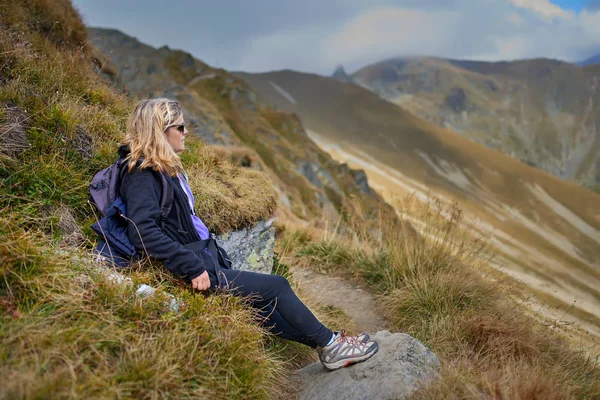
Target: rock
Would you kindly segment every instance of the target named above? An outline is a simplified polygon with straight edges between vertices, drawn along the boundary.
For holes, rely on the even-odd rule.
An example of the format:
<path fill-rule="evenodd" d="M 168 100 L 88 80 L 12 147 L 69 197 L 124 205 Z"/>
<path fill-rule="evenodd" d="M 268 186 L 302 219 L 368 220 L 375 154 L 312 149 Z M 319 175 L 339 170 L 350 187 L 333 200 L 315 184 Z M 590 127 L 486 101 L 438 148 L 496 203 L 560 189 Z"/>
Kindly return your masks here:
<path fill-rule="evenodd" d="M 350 170 L 350 174 L 351 174 L 355 182 L 359 188 L 362 192 L 367 194 L 371 194 L 371 189 L 368 183 L 368 180 L 366 174 L 361 168 L 360 170 Z"/>
<path fill-rule="evenodd" d="M 77 125 L 76 132 L 76 136 L 73 143 L 77 150 L 84 160 L 88 161 L 91 159 L 92 145 L 92 139 L 90 135 L 81 127 Z"/>
<path fill-rule="evenodd" d="M 298 161 L 298 172 L 307 178 L 311 184 L 318 188 L 322 188 L 323 184 L 319 178 L 317 173 L 319 166 L 316 164 L 309 161 Z"/>
<path fill-rule="evenodd" d="M 9 103 L 7 104 L 0 104 L 0 152 L 10 156 L 15 156 L 23 152 L 31 147 L 27 135 L 27 123 L 29 117 L 24 109 Z"/>
<path fill-rule="evenodd" d="M 459 113 L 466 110 L 467 106 L 467 95 L 464 89 L 456 87 L 453 87 L 450 94 L 445 98 L 445 104 L 456 113 Z"/>
<path fill-rule="evenodd" d="M 250 229 L 244 229 L 227 233 L 217 236 L 217 242 L 229 254 L 234 269 L 270 274 L 273 267 L 273 262 L 275 235 L 275 231 L 272 225 L 275 219 L 275 218 L 260 222 Z"/>
<path fill-rule="evenodd" d="M 323 168 L 318 164 L 314 162 L 301 160 L 297 162 L 298 168 L 298 172 L 307 178 L 311 184 L 318 188 L 323 188 L 324 186 L 328 186 L 340 195 L 344 195 L 344 192 L 342 191 L 330 172 L 327 169 Z"/>
<path fill-rule="evenodd" d="M 354 399 L 368 399 L 373 400 L 382 399 L 406 399 L 423 385 L 437 380 L 439 376 L 440 363 L 436 355 L 418 340 L 406 334 L 400 333 L 391 334 L 387 331 L 380 331 L 371 337 L 379 343 L 379 350 L 377 354 L 367 361 L 334 371 L 328 371 L 318 361 L 304 368 L 299 372 L 303 390 L 300 396 L 301 400 Z"/>

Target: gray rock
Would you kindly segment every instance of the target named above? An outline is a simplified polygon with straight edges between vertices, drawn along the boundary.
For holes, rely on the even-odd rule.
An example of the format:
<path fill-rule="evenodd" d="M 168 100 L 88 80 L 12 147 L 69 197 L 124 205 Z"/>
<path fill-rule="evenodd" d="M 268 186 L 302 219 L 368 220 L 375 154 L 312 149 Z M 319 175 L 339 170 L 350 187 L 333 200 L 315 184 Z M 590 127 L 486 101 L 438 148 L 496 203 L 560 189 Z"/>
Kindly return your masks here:
<path fill-rule="evenodd" d="M 260 222 L 250 229 L 244 229 L 227 233 L 217 236 L 217 241 L 221 247 L 225 249 L 232 261 L 232 265 L 234 269 L 270 274 L 273 266 L 274 245 L 275 239 L 275 231 L 272 225 L 275 219 L 273 218 L 268 220 Z"/>
<path fill-rule="evenodd" d="M 299 161 L 298 164 L 298 172 L 303 175 L 308 179 L 311 184 L 318 188 L 322 188 L 323 185 L 317 174 L 318 169 L 318 165 L 314 163 L 307 161 Z"/>
<path fill-rule="evenodd" d="M 76 131 L 76 137 L 72 142 L 76 149 L 84 160 L 88 161 L 91 159 L 92 145 L 92 138 L 81 126 L 77 126 Z"/>
<path fill-rule="evenodd" d="M 343 191 L 342 191 L 330 172 L 327 169 L 323 168 L 318 164 L 310 161 L 301 160 L 297 162 L 298 166 L 298 172 L 303 175 L 308 179 L 311 184 L 318 188 L 322 188 L 325 186 L 329 186 L 333 190 L 339 194 L 344 195 Z"/>
<path fill-rule="evenodd" d="M 371 194 L 371 189 L 368 183 L 368 180 L 365 171 L 361 169 L 359 170 L 350 170 L 350 172 L 355 182 L 359 188 L 362 192 L 367 194 Z"/>
<path fill-rule="evenodd" d="M 380 331 L 371 337 L 379 343 L 379 350 L 377 354 L 367 361 L 334 371 L 328 371 L 318 362 L 312 364 L 299 371 L 303 389 L 300 398 L 304 400 L 317 399 L 321 400 L 334 399 L 360 400 L 367 399 L 371 400 L 384 399 L 406 399 L 419 388 L 421 384 L 427 384 L 439 378 L 440 363 L 436 355 L 418 340 L 406 334 L 400 333 L 391 334 L 387 331 Z"/>
<path fill-rule="evenodd" d="M 0 104 L 0 152 L 9 156 L 15 156 L 27 150 L 31 147 L 27 135 L 27 131 L 28 127 L 27 122 L 30 118 L 25 109 L 16 106 L 10 103 Z"/>
<path fill-rule="evenodd" d="M 453 87 L 450 94 L 445 98 L 445 104 L 456 113 L 459 113 L 466 110 L 467 106 L 467 95 L 464 89 L 457 87 Z"/>

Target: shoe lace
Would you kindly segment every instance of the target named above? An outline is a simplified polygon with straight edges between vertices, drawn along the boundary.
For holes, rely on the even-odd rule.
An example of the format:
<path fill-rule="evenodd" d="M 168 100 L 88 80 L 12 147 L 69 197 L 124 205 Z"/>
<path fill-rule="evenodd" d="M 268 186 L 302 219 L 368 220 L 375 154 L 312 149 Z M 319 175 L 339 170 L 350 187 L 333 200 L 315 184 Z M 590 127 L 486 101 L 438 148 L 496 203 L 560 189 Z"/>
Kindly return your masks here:
<path fill-rule="evenodd" d="M 340 340 L 349 344 L 353 345 L 358 346 L 362 345 L 362 343 L 358 341 L 358 340 L 357 336 L 347 336 L 344 329 L 343 328 L 340 332 Z"/>

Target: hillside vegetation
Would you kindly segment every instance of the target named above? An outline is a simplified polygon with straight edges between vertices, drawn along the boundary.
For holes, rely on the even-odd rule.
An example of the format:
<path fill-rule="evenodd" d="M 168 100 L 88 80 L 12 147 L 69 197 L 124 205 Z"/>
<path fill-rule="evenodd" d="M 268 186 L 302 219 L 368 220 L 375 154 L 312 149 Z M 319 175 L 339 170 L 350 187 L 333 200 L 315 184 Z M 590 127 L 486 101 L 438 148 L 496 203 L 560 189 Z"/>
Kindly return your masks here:
<path fill-rule="evenodd" d="M 319 271 L 367 283 L 377 294 L 392 330 L 408 333 L 421 340 L 438 355 L 442 363 L 442 372 L 440 381 L 422 389 L 412 398 L 423 399 L 592 399 L 600 396 L 600 372 L 596 359 L 588 357 L 584 351 L 571 349 L 553 327 L 542 325 L 524 314 L 524 310 L 511 300 L 513 288 L 491 278 L 496 275 L 489 265 L 490 258 L 489 247 L 483 240 L 473 240 L 470 230 L 461 228 L 464 215 L 458 203 L 446 208 L 434 200 L 423 205 L 413 197 L 398 202 L 393 205 L 403 213 L 417 215 L 427 223 L 418 236 L 409 225 L 380 221 L 382 236 L 375 238 L 368 231 L 352 239 L 329 234 L 322 236 L 306 230 L 288 230 L 281 241 L 283 261 L 307 266 Z M 360 212 L 352 219 L 360 224 Z"/>
<path fill-rule="evenodd" d="M 285 386 L 280 357 L 249 309 L 235 298 L 195 296 L 179 281 L 166 277 L 161 268 L 145 264 L 130 273 L 135 282 L 152 284 L 183 299 L 185 306 L 179 313 L 166 313 L 163 294 L 142 301 L 132 287 L 122 287 L 106 279 L 91 260 L 87 249 L 95 239 L 88 227 L 95 217 L 89 204 L 87 187 L 94 173 L 115 161 L 117 145 L 123 134 L 125 119 L 134 104 L 104 83 L 102 76 L 113 72 L 97 70 L 97 51 L 87 44 L 87 34 L 80 17 L 69 1 L 38 1 L 0 1 L 0 388 L 0 398 L 156 398 L 160 397 L 247 398 L 271 398 Z M 191 140 L 184 164 L 202 179 L 205 188 L 197 206 L 211 209 L 210 228 L 217 231 L 246 226 L 273 215 L 276 205 L 275 190 L 264 174 L 232 165 L 196 139 Z M 229 208 L 221 207 L 225 198 Z"/>

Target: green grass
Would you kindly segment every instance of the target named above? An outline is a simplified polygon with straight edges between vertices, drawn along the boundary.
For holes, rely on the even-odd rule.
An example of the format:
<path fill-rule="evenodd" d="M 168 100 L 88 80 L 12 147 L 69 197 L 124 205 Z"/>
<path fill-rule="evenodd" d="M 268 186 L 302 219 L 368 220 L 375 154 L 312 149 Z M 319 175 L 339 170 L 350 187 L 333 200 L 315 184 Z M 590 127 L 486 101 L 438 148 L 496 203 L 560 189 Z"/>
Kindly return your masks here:
<path fill-rule="evenodd" d="M 253 312 L 238 299 L 233 297 L 196 295 L 181 286 L 172 288 L 172 293 L 184 303 L 180 312 L 167 312 L 164 294 L 143 299 L 135 294 L 135 286 L 120 286 L 107 280 L 84 255 L 71 252 L 58 253 L 55 245 L 43 236 L 19 230 L 13 220 L 2 219 L 0 290 L 2 309 L 0 328 L 0 374 L 3 378 L 0 398 L 35 398 L 52 393 L 52 398 L 164 397 L 243 398 L 269 398 L 276 394 L 283 378 L 283 364 L 275 352 L 269 350 L 264 339 L 265 333 L 256 322 Z"/>

